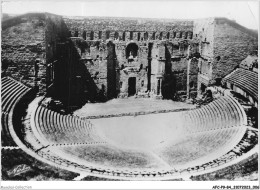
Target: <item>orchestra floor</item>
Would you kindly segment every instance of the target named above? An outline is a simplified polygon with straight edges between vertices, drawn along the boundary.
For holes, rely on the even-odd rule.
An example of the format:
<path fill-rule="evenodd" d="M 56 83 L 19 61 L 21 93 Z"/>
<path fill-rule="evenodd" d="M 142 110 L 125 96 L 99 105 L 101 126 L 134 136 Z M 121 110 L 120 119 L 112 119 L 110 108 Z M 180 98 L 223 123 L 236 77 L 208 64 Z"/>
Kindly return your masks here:
<path fill-rule="evenodd" d="M 89 103 L 85 104 L 82 108 L 79 109 L 74 112 L 74 115 L 81 117 L 92 117 L 92 119 L 96 118 L 105 117 L 115 116 L 138 115 L 143 115 L 147 114 L 171 112 L 176 112 L 184 110 L 194 109 L 196 106 L 192 104 L 189 104 L 181 102 L 175 102 L 171 100 L 164 100 L 148 98 L 138 98 L 130 97 L 132 98 L 122 99 L 114 99 L 104 103 Z"/>

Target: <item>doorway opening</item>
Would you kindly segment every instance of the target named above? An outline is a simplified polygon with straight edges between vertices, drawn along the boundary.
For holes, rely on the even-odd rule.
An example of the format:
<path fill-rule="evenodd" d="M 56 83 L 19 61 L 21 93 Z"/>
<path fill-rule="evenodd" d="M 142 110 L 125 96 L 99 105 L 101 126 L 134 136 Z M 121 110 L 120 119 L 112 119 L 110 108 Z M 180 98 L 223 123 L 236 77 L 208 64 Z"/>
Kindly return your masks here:
<path fill-rule="evenodd" d="M 132 96 L 136 94 L 136 77 L 130 77 L 128 80 L 128 96 Z"/>
<path fill-rule="evenodd" d="M 200 89 L 202 93 L 204 93 L 207 87 L 205 86 L 207 85 L 201 84 L 201 88 Z"/>
<path fill-rule="evenodd" d="M 157 84 L 157 95 L 160 95 L 161 84 L 160 79 L 158 79 Z"/>

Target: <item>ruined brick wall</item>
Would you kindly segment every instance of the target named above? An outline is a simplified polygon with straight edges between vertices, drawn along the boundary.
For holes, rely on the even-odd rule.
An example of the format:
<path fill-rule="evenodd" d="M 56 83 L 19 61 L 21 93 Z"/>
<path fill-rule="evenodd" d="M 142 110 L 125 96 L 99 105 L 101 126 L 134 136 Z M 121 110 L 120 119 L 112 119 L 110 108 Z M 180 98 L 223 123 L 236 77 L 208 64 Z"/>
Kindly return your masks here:
<path fill-rule="evenodd" d="M 99 89 L 103 90 L 106 96 L 107 88 L 107 60 L 108 56 L 107 43 L 98 41 L 90 41 L 89 43 L 88 41 L 89 47 L 89 56 L 91 57 L 92 61 L 87 63 L 86 66 L 87 68 L 95 82 L 95 83 Z"/>
<path fill-rule="evenodd" d="M 189 85 L 190 89 L 190 91 L 196 91 L 197 89 L 198 72 L 198 60 L 196 59 L 192 59 L 190 63 L 190 69 L 189 76 L 190 74 L 189 84 L 186 85 Z"/>
<path fill-rule="evenodd" d="M 5 28 L 3 26 L 2 37 L 2 62 L 7 68 L 5 73 L 22 82 L 32 87 L 35 85 L 34 81 L 35 77 L 34 72 L 34 64 L 37 59 L 41 63 L 39 67 L 39 71 L 37 80 L 39 81 L 40 89 L 44 88 L 45 70 L 45 60 L 46 56 L 45 49 L 45 27 L 46 25 L 45 20 L 45 16 L 42 14 L 28 14 L 14 19 L 3 21 L 7 23 Z M 4 22 L 3 25 L 5 26 Z"/>
<path fill-rule="evenodd" d="M 213 57 L 214 51 L 213 53 L 214 45 L 214 38 L 215 26 L 215 22 L 214 18 L 209 18 L 207 19 L 199 19 L 194 21 L 194 29 L 193 27 L 194 38 L 198 40 L 199 42 L 199 52 L 202 58 L 209 59 Z"/>
<path fill-rule="evenodd" d="M 86 51 L 88 55 L 82 53 L 81 58 L 85 59 L 87 55 L 92 60 L 85 63 L 86 67 L 90 74 L 92 79 L 99 90 L 104 90 L 106 95 L 112 85 L 107 84 L 115 77 L 115 88 L 113 85 L 113 88 L 117 95 L 122 96 L 127 96 L 129 88 L 129 78 L 136 77 L 136 92 L 144 92 L 151 89 L 151 83 L 155 83 L 155 81 L 151 82 L 150 71 L 152 66 L 148 64 L 148 56 L 149 52 L 148 47 L 148 43 L 153 44 L 152 50 L 149 51 L 157 52 L 157 57 L 155 57 L 150 61 L 153 63 L 159 64 L 158 60 L 161 56 L 164 60 L 166 51 L 160 51 L 158 46 L 162 41 L 166 40 L 168 45 L 168 57 L 165 71 L 167 72 L 167 78 L 172 78 L 171 61 L 171 56 L 179 56 L 183 57 L 187 56 L 187 44 L 182 43 L 186 40 L 186 42 L 192 40 L 193 36 L 192 31 L 193 25 L 193 21 L 164 20 L 150 19 L 122 18 L 95 18 L 91 17 L 87 18 L 66 17 L 64 20 L 73 38 L 80 38 L 86 41 L 89 46 Z M 115 71 L 114 73 L 110 67 L 113 61 L 108 62 L 108 58 L 110 55 L 107 44 L 109 39 L 115 46 L 116 65 L 112 67 Z M 128 60 L 128 55 L 126 55 L 128 45 L 132 43 L 136 44 L 138 46 L 137 57 L 131 61 Z M 182 84 L 180 89 L 186 89 L 186 83 L 182 81 L 183 77 L 177 79 Z M 177 86 L 173 86 L 175 91 Z"/>
<path fill-rule="evenodd" d="M 148 44 L 145 42 L 140 42 L 128 43 L 120 42 L 116 43 L 115 41 L 116 45 L 116 54 L 118 63 L 119 75 L 118 74 L 119 80 L 119 91 L 122 96 L 127 95 L 128 91 L 129 81 L 127 80 L 131 77 L 136 77 L 136 92 L 142 91 L 146 91 L 147 90 L 148 80 L 147 76 L 148 62 Z M 126 50 L 131 44 L 135 44 L 138 49 L 137 50 L 137 56 L 132 59 L 134 60 L 128 60 L 128 58 L 126 54 Z"/>
<path fill-rule="evenodd" d="M 186 91 L 187 77 L 187 64 L 188 60 L 185 58 L 181 58 L 178 60 L 173 60 L 172 63 L 172 71 L 174 75 L 176 82 L 176 91 Z"/>
<path fill-rule="evenodd" d="M 146 74 L 148 58 L 148 52 L 147 43 L 135 43 L 138 47 L 138 54 L 136 58 L 129 63 L 128 58 L 126 55 L 126 49 L 128 44 L 121 42 L 112 41 L 106 42 L 96 40 L 90 41 L 84 41 L 83 38 L 77 37 L 79 38 L 73 37 L 74 45 L 77 49 L 80 56 L 85 65 L 85 66 L 96 86 L 98 91 L 104 91 L 104 95 L 110 97 L 110 98 L 115 97 L 119 94 L 127 94 L 128 90 L 128 77 L 137 77 L 136 86 L 136 92 L 140 91 L 147 86 L 147 78 Z M 86 43 L 86 47 L 83 48 L 80 44 L 74 41 L 81 41 L 81 43 Z"/>
<path fill-rule="evenodd" d="M 257 49 L 257 34 L 250 30 L 238 24 L 234 21 L 223 18 L 210 18 L 206 19 L 200 19 L 194 21 L 194 27 L 193 31 L 194 37 L 194 42 L 198 44 L 200 57 L 198 63 L 199 72 L 198 75 L 198 87 L 199 91 L 204 89 L 204 87 L 209 85 L 214 84 L 229 73 L 235 69 L 244 58 L 254 50 Z"/>
<path fill-rule="evenodd" d="M 18 80 L 32 87 L 38 85 L 40 93 L 44 93 L 46 90 L 46 66 L 55 56 L 56 42 L 60 40 L 64 39 L 66 32 L 64 33 L 66 27 L 62 21 L 62 17 L 50 14 L 38 13 L 31 13 L 8 19 L 2 22 L 3 27 L 2 36 L 2 69 L 5 73 L 3 74 L 9 75 Z M 36 60 L 38 63 L 39 69 L 37 78 L 35 78 L 35 64 Z"/>
<path fill-rule="evenodd" d="M 31 86 L 38 85 L 41 92 L 45 92 L 46 88 L 52 81 L 50 81 L 49 65 L 53 65 L 58 58 L 60 71 L 64 71 L 71 86 L 64 82 L 62 72 L 57 72 L 60 76 L 58 81 L 63 82 L 65 86 L 63 90 L 71 89 L 70 97 L 75 92 L 75 98 L 83 96 L 93 100 L 100 95 L 111 98 L 120 95 L 127 95 L 129 88 L 129 78 L 136 77 L 136 92 L 142 92 L 157 88 L 158 78 L 158 69 L 163 65 L 162 77 L 165 94 L 173 94 L 179 91 L 185 93 L 188 84 L 191 90 L 196 88 L 202 81 L 207 86 L 212 78 L 223 77 L 237 66 L 251 51 L 257 47 L 257 37 L 247 29 L 227 20 L 210 18 L 191 21 L 156 19 L 118 18 L 98 18 L 94 17 L 84 18 L 71 18 L 48 14 L 26 14 L 3 24 L 2 60 L 6 73 Z M 63 55 L 58 55 L 57 45 L 66 41 L 70 44 L 66 51 L 61 50 L 59 54 L 66 53 Z M 135 44 L 137 49 L 133 59 L 129 60 L 129 53 L 127 49 L 131 44 Z M 196 54 L 200 55 L 199 60 L 193 59 L 190 65 L 189 76 L 190 81 L 187 85 L 187 63 Z M 37 59 L 40 63 L 39 73 L 35 84 L 34 64 Z M 109 49 L 109 40 L 113 45 L 114 50 Z"/>
<path fill-rule="evenodd" d="M 98 89 L 104 91 L 104 92 L 106 96 L 107 88 L 107 75 L 108 55 L 108 51 L 107 44 L 106 42 L 94 41 L 86 41 L 79 37 L 78 38 L 74 37 L 70 39 L 74 42 L 73 43 L 74 47 L 78 50 L 78 54 L 82 60 L 81 61 L 85 66 L 85 68 L 88 73 Z"/>
<path fill-rule="evenodd" d="M 57 43 L 66 41 L 68 39 L 69 35 L 69 31 L 61 16 L 59 16 L 51 14 L 46 13 L 45 16 L 45 24 L 46 22 L 45 31 L 45 35 L 46 55 L 46 63 L 49 63 L 56 59 L 57 55 Z"/>
<path fill-rule="evenodd" d="M 123 41 L 128 41 L 132 40 L 139 41 L 170 39 L 170 40 L 175 38 L 192 39 L 193 21 L 170 20 L 160 19 L 152 19 L 130 18 L 120 18 L 98 17 L 100 18 L 92 17 L 85 18 L 83 17 L 64 17 L 64 20 L 70 31 L 72 36 L 77 37 L 81 37 L 86 40 L 104 40 L 109 39 Z"/>
<path fill-rule="evenodd" d="M 198 52 L 200 55 L 200 57 L 198 61 L 199 73 L 200 76 L 198 77 L 199 81 L 197 82 L 202 83 L 206 85 L 208 84 L 212 76 L 212 61 L 214 57 L 214 45 L 215 41 L 214 37 L 215 27 L 215 19 L 213 18 L 209 18 L 207 19 L 198 19 L 194 21 L 194 27 L 193 31 L 194 35 L 194 40 L 198 40 Z"/>
<path fill-rule="evenodd" d="M 235 23 L 233 23 L 226 19 L 217 19 L 215 28 L 214 37 L 214 58 L 212 78 L 221 78 L 225 76 L 232 71 L 240 64 L 242 60 L 246 58 L 253 50 L 257 50 L 258 44 L 257 35 L 253 34 L 249 31 L 243 27 Z"/>

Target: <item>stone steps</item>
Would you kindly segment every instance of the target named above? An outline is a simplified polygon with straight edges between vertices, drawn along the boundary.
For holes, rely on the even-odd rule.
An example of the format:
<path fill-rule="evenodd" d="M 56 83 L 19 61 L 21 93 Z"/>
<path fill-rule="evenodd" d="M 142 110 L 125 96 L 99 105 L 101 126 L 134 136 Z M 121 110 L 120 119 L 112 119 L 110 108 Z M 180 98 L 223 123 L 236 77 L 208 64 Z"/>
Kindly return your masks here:
<path fill-rule="evenodd" d="M 242 106 L 233 98 L 229 96 L 225 96 L 220 98 L 201 108 L 185 112 L 184 114 L 184 118 L 186 118 L 185 127 L 191 131 L 193 132 L 204 131 L 221 128 L 225 128 L 235 126 L 239 126 L 246 125 L 247 121 L 245 113 Z"/>
<path fill-rule="evenodd" d="M 16 103 L 19 99 L 20 98 L 30 90 L 31 89 L 21 83 L 9 77 L 5 77 L 1 79 L 2 81 L 1 94 L 1 98 L 2 104 L 1 102 L 2 113 L 1 122 L 2 126 L 2 130 L 3 134 L 2 137 L 4 138 L 3 141 L 4 144 L 7 143 L 7 145 L 15 145 L 10 134 L 9 129 L 8 123 L 9 121 L 9 115 L 12 109 L 15 105 Z"/>
<path fill-rule="evenodd" d="M 34 122 L 36 123 L 36 127 L 40 134 L 50 141 L 54 144 L 69 144 L 73 143 L 86 144 L 93 144 L 97 143 L 104 142 L 96 133 L 92 124 L 88 120 L 84 120 L 74 116 L 64 115 L 57 113 L 46 108 L 42 106 L 39 106 L 36 111 L 35 116 Z"/>

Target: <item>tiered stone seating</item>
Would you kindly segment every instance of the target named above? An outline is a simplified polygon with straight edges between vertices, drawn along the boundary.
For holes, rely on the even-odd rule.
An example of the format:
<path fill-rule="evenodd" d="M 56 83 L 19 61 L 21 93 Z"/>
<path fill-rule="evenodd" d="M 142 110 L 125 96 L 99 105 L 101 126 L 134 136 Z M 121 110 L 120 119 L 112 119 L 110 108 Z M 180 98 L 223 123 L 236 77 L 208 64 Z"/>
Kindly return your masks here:
<path fill-rule="evenodd" d="M 38 132 L 43 138 L 47 142 L 53 146 L 63 146 L 67 145 L 69 146 L 73 145 L 88 144 L 96 144 L 101 143 L 99 144 L 106 143 L 97 135 L 93 126 L 88 120 L 84 120 L 77 117 L 66 115 L 62 115 L 46 108 L 42 106 L 38 106 L 35 112 L 34 122 Z"/>
<path fill-rule="evenodd" d="M 233 98 L 230 96 L 224 96 L 206 105 L 201 108 L 194 110 L 185 112 L 184 115 L 184 126 L 187 131 L 191 133 L 205 131 L 218 129 L 231 127 L 235 126 L 239 126 L 246 125 L 247 123 L 246 115 L 243 109 L 239 103 Z"/>
<path fill-rule="evenodd" d="M 211 168 L 215 168 L 231 161 L 245 154 L 249 151 L 253 149 L 257 143 L 258 139 L 258 132 L 247 129 L 247 130 L 240 142 L 233 148 L 225 154 L 209 162 L 207 162 L 201 165 L 199 165 L 182 170 L 182 172 L 188 172 L 190 173 L 192 171 L 201 171 L 206 170 Z"/>
<path fill-rule="evenodd" d="M 222 81 L 223 83 L 227 83 L 227 82 L 236 86 L 248 93 L 257 101 L 258 97 L 258 73 L 243 69 L 239 68 L 237 69 L 225 77 Z"/>
<path fill-rule="evenodd" d="M 47 146 L 57 148 L 65 154 L 61 157 L 56 155 L 51 151 L 49 152 L 44 149 L 38 149 L 37 154 L 57 164 L 89 171 L 94 174 L 98 174 L 121 177 L 135 177 L 139 178 L 154 177 L 165 177 L 178 174 L 178 173 L 195 171 L 210 168 L 223 162 L 231 157 L 224 157 L 218 160 L 209 162 L 205 165 L 188 168 L 181 170 L 176 170 L 173 168 L 177 165 L 186 163 L 213 154 L 217 151 L 220 153 L 215 155 L 214 159 L 218 159 L 218 155 L 223 155 L 234 147 L 234 138 L 238 142 L 244 132 L 244 128 L 238 127 L 246 124 L 245 114 L 238 102 L 231 97 L 222 97 L 199 109 L 185 112 L 183 112 L 183 121 L 187 131 L 187 137 L 177 144 L 172 144 L 152 151 L 157 155 L 161 157 L 172 167 L 170 171 L 145 171 L 133 172 L 133 170 L 126 161 L 130 158 L 130 152 L 119 153 L 123 151 L 111 145 L 102 145 L 104 142 L 97 140 L 98 138 L 92 125 L 87 120 L 83 120 L 77 117 L 66 115 L 61 115 L 42 106 L 38 106 L 35 112 L 34 118 L 34 122 L 39 134 L 46 139 L 43 148 Z M 140 154 L 131 153 L 131 160 L 136 160 L 133 164 L 141 168 L 145 162 L 145 157 L 140 157 Z M 70 154 L 81 159 L 83 155 L 86 165 L 80 165 L 65 159 L 64 155 L 70 155 Z M 129 166 L 130 171 L 122 170 L 117 170 L 126 165 Z M 113 171 L 104 169 L 110 165 L 114 165 L 115 169 Z M 101 168 L 92 167 L 92 162 L 95 166 L 99 165 Z M 106 166 L 101 163 L 110 163 Z M 88 146 L 90 145 L 99 145 L 97 146 Z"/>
<path fill-rule="evenodd" d="M 2 145 L 7 146 L 14 146 L 15 144 L 12 139 L 9 132 L 8 122 L 10 113 L 19 99 L 30 90 L 30 88 L 19 82 L 9 77 L 5 77 L 1 79 L 2 84 L 1 89 L 1 100 L 2 102 L 1 107 L 2 115 L 1 119 L 2 129 Z"/>
<path fill-rule="evenodd" d="M 179 166 L 180 164 L 184 164 L 206 156 L 210 157 L 210 155 L 219 152 L 219 154 L 225 154 L 225 149 L 232 149 L 233 147 L 232 142 L 235 137 L 239 138 L 243 132 L 240 128 L 234 127 L 235 128 L 230 128 L 219 130 L 215 130 L 204 132 L 199 133 L 194 133 L 190 135 L 186 135 L 188 136 L 180 142 L 176 144 L 170 144 L 164 147 L 154 150 L 154 152 L 162 158 L 169 164 L 173 167 L 175 166 Z M 215 157 L 219 157 L 216 154 Z"/>
<path fill-rule="evenodd" d="M 106 143 L 97 135 L 94 126 L 87 120 L 68 115 L 63 115 L 48 109 L 42 105 L 36 106 L 32 112 L 30 121 L 31 125 L 26 127 L 27 135 L 26 133 L 25 145 L 37 155 L 49 161 L 58 165 L 79 171 L 86 171 L 95 175 L 99 175 L 129 178 L 166 178 L 186 172 L 190 173 L 219 166 L 234 159 L 238 156 L 236 152 L 242 152 L 234 150 L 235 144 L 240 146 L 236 148 L 240 150 L 249 142 L 253 142 L 246 140 L 240 141 L 244 134 L 246 129 L 240 126 L 246 125 L 246 117 L 244 111 L 238 102 L 233 98 L 228 96 L 224 96 L 199 109 L 178 113 L 181 119 L 186 132 L 185 137 L 179 142 L 150 149 L 152 153 L 143 151 L 137 151 L 119 148 Z M 159 157 L 170 166 L 164 171 L 160 165 L 161 163 L 155 159 Z M 8 79 L 3 79 L 3 85 L 12 84 L 10 88 L 16 89 L 20 89 Z M 186 166 L 177 170 L 174 166 L 179 166 L 186 163 L 193 163 L 194 159 L 198 165 L 192 164 L 187 167 Z M 6 110 L 10 109 L 8 104 L 13 102 L 9 100 L 5 100 L 3 106 Z M 65 155 L 72 155 L 72 157 L 77 157 L 77 161 L 70 159 Z M 4 88 L 4 98 L 6 93 L 12 90 Z M 210 160 L 203 160 L 210 156 Z M 54 151 L 59 149 L 58 153 Z"/>

